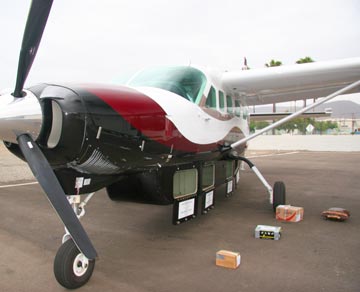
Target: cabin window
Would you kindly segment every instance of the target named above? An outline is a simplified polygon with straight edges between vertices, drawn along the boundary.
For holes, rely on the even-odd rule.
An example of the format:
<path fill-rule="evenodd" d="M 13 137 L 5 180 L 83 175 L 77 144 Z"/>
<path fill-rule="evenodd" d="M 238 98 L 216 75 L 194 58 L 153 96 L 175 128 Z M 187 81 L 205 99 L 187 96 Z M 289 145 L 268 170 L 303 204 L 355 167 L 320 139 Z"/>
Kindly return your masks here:
<path fill-rule="evenodd" d="M 237 100 L 235 100 L 235 115 L 239 117 L 240 117 L 241 110 L 241 106 L 239 101 Z"/>
<path fill-rule="evenodd" d="M 232 97 L 228 95 L 226 96 L 227 110 L 229 113 L 233 113 Z"/>
<path fill-rule="evenodd" d="M 249 117 L 248 108 L 247 107 L 243 107 L 243 119 L 247 119 Z"/>
<path fill-rule="evenodd" d="M 207 190 L 214 186 L 215 180 L 215 168 L 214 164 L 206 164 L 203 166 L 202 173 L 202 190 Z"/>
<path fill-rule="evenodd" d="M 211 86 L 208 96 L 206 100 L 206 102 L 205 106 L 208 108 L 212 108 L 216 109 L 216 92 L 214 88 L 214 87 Z"/>
<path fill-rule="evenodd" d="M 233 161 L 227 161 L 226 164 L 226 177 L 227 179 L 232 178 L 233 174 Z"/>
<path fill-rule="evenodd" d="M 182 170 L 176 171 L 173 177 L 173 196 L 175 199 L 190 195 L 196 194 L 197 190 L 198 178 L 198 174 L 197 169 L 188 169 L 186 170 Z"/>
<path fill-rule="evenodd" d="M 219 91 L 219 101 L 220 109 L 223 110 L 225 109 L 225 104 L 224 93 L 221 91 Z"/>

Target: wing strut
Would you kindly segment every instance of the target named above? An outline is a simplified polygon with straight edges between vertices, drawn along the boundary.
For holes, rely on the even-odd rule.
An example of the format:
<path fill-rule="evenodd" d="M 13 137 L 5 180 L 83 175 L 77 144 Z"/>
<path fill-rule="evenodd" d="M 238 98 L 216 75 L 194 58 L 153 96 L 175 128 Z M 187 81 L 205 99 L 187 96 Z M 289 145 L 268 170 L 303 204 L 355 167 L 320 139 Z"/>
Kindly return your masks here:
<path fill-rule="evenodd" d="M 308 111 L 328 101 L 337 96 L 345 93 L 358 86 L 360 86 L 360 80 L 357 81 L 337 91 L 318 101 L 292 114 L 266 127 L 260 130 L 260 131 L 250 135 L 230 145 L 230 148 L 234 148 L 247 142 L 248 141 L 253 139 L 258 136 L 279 126 L 303 114 L 303 113 Z M 229 148 L 225 149 L 223 150 L 229 150 Z"/>

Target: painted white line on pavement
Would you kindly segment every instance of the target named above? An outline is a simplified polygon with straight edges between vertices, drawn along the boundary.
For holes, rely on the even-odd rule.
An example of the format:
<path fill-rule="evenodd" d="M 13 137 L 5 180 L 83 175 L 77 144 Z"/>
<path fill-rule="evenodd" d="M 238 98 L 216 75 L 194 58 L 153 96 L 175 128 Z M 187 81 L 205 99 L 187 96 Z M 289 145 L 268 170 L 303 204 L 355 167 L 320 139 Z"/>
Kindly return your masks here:
<path fill-rule="evenodd" d="M 266 154 L 262 155 L 258 155 L 246 157 L 247 158 L 254 158 L 267 157 L 278 156 L 289 155 L 301 153 L 298 151 L 291 151 L 293 152 L 278 153 Z"/>
<path fill-rule="evenodd" d="M 0 188 L 9 188 L 21 186 L 31 185 L 38 184 L 38 182 L 28 182 L 30 183 L 26 183 L 16 184 L 6 185 L 0 186 Z"/>

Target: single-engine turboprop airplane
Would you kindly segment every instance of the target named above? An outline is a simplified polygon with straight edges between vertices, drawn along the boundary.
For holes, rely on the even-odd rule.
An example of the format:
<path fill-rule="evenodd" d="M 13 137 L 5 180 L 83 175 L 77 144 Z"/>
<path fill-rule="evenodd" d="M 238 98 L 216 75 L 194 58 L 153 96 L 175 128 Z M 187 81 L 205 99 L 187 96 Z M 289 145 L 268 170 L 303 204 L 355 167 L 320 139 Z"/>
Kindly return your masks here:
<path fill-rule="evenodd" d="M 205 214 L 213 205 L 215 196 L 221 193 L 230 194 L 238 181 L 240 160 L 248 164 L 268 190 L 273 207 L 285 203 L 285 185 L 281 182 L 276 182 L 273 189 L 253 164 L 244 157 L 246 143 L 258 134 L 250 135 L 248 126 L 250 116 L 246 106 L 317 97 L 327 97 L 267 127 L 264 131 L 271 129 L 342 93 L 359 91 L 360 79 L 360 58 L 321 63 L 306 64 L 235 72 L 207 72 L 198 68 L 186 66 L 147 69 L 134 76 L 126 86 L 106 86 L 87 84 L 40 84 L 24 89 L 25 81 L 35 57 L 52 4 L 52 0 L 33 0 L 31 6 L 25 30 L 20 54 L 15 89 L 10 92 L 2 92 L 0 98 L 0 138 L 11 152 L 27 162 L 55 210 L 63 222 L 66 230 L 62 244 L 55 258 L 54 271 L 57 281 L 65 287 L 72 289 L 82 286 L 91 278 L 97 253 L 79 220 L 85 213 L 84 207 L 96 190 L 106 187 L 110 199 L 116 199 L 130 192 L 143 195 L 141 199 L 161 204 L 174 204 L 173 222 L 177 224 L 196 217 L 199 209 Z"/>

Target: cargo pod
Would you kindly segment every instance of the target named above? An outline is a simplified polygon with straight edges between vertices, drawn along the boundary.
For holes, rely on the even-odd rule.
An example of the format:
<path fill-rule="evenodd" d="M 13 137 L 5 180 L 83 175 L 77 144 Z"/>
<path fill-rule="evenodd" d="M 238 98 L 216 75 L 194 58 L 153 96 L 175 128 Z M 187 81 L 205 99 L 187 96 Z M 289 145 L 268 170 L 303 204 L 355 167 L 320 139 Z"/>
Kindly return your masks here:
<path fill-rule="evenodd" d="M 198 197 L 198 170 L 195 165 L 184 165 L 174 172 L 173 177 L 173 195 L 174 199 L 173 212 L 173 224 L 179 224 L 187 221 L 196 217 L 197 213 Z"/>

